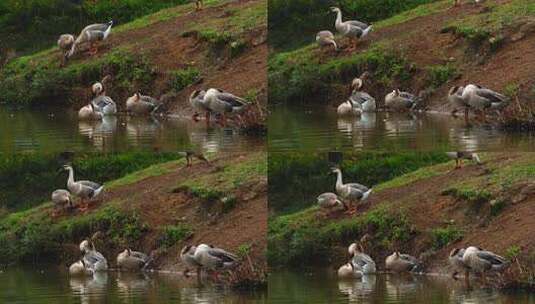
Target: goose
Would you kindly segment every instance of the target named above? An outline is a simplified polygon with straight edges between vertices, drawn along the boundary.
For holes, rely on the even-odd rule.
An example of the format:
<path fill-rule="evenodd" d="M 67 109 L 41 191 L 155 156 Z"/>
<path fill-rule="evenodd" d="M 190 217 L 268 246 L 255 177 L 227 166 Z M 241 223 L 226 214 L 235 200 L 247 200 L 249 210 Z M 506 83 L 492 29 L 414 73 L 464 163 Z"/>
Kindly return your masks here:
<path fill-rule="evenodd" d="M 338 106 L 337 110 L 337 114 L 340 116 L 346 116 L 353 115 L 360 116 L 363 112 L 360 104 L 355 102 L 351 102 L 353 101 L 349 99 L 344 102 Z"/>
<path fill-rule="evenodd" d="M 332 172 L 337 174 L 337 178 L 335 188 L 337 194 L 341 196 L 341 197 L 350 201 L 358 201 L 363 202 L 367 200 L 373 189 L 357 183 L 350 183 L 344 184 L 342 178 L 342 171 L 338 168 L 333 168 Z"/>
<path fill-rule="evenodd" d="M 490 271 L 494 271 L 499 272 L 504 270 L 509 264 L 509 263 L 505 258 L 494 253 L 489 251 L 484 250 L 478 247 L 472 246 L 465 249 L 462 260 L 467 267 L 466 272 L 466 277 L 467 281 L 470 272 L 475 272 L 483 274 L 483 280 L 486 281 L 486 273 Z"/>
<path fill-rule="evenodd" d="M 481 111 L 482 114 L 486 109 L 494 109 L 498 110 L 503 108 L 509 103 L 509 99 L 505 96 L 501 94 L 489 89 L 479 85 L 472 84 L 468 84 L 462 92 L 461 97 L 469 106 L 470 108 Z"/>
<path fill-rule="evenodd" d="M 62 60 L 61 64 L 63 65 L 72 46 L 74 44 L 75 38 L 73 35 L 69 34 L 61 34 L 57 42 L 59 48 L 62 53 Z"/>
<path fill-rule="evenodd" d="M 228 270 L 235 268 L 239 264 L 239 260 L 237 256 L 231 253 L 219 248 L 209 245 L 205 244 L 201 244 L 196 247 L 194 255 L 195 260 L 200 264 L 202 268 L 213 271 Z M 217 277 L 217 271 L 216 273 L 216 279 Z"/>
<path fill-rule="evenodd" d="M 419 260 L 412 256 L 407 254 L 400 254 L 399 252 L 395 252 L 386 258 L 385 261 L 386 270 L 387 269 L 397 273 L 402 272 L 416 272 L 420 270 L 421 264 Z"/>
<path fill-rule="evenodd" d="M 376 108 L 376 102 L 374 98 L 372 96 L 365 92 L 359 91 L 353 91 L 353 92 L 349 99 L 353 104 L 358 104 L 363 112 L 375 112 Z"/>
<path fill-rule="evenodd" d="M 180 255 L 181 260 L 185 265 L 186 267 L 183 272 L 183 275 L 187 277 L 189 272 L 189 267 L 196 269 L 197 273 L 197 277 L 200 278 L 201 274 L 201 269 L 202 265 L 195 259 L 195 252 L 197 248 L 196 246 L 192 245 L 187 245 L 181 250 Z"/>
<path fill-rule="evenodd" d="M 73 208 L 73 206 L 70 192 L 68 190 L 62 189 L 58 189 L 54 191 L 53 190 L 51 197 L 51 199 L 54 204 L 55 209 L 60 207 L 64 208 L 67 204 L 69 208 Z"/>
<path fill-rule="evenodd" d="M 455 86 L 451 88 L 450 89 L 448 93 L 448 99 L 449 103 L 453 106 L 454 110 L 450 113 L 453 115 L 460 109 L 458 108 L 464 109 L 465 120 L 469 119 L 468 118 L 468 112 L 470 107 L 469 105 L 462 96 L 464 90 L 464 86 Z"/>
<path fill-rule="evenodd" d="M 192 166 L 192 161 L 193 157 L 197 158 L 197 159 L 206 163 L 209 164 L 208 158 L 207 160 L 202 153 L 191 151 L 184 151 L 182 152 L 178 152 L 179 155 L 185 157 L 187 162 L 186 166 L 188 167 Z"/>
<path fill-rule="evenodd" d="M 199 112 L 203 112 L 205 113 L 206 121 L 209 121 L 211 112 L 206 103 L 204 97 L 206 93 L 206 91 L 202 90 L 196 90 L 190 94 L 189 100 L 190 104 L 195 111 L 192 118 L 194 121 L 198 121 Z"/>
<path fill-rule="evenodd" d="M 102 95 L 98 95 L 100 96 L 95 97 L 91 102 L 95 111 L 100 113 L 105 116 L 108 115 L 115 115 L 117 112 L 117 108 L 115 102 L 108 96 Z"/>
<path fill-rule="evenodd" d="M 103 114 L 95 109 L 94 103 L 90 102 L 89 104 L 81 108 L 78 112 L 78 118 L 81 120 L 102 120 L 103 116 Z"/>
<path fill-rule="evenodd" d="M 412 94 L 407 92 L 403 92 L 398 89 L 395 89 L 390 93 L 385 96 L 385 107 L 395 110 L 400 111 L 412 109 L 416 106 L 418 102 L 418 98 Z"/>
<path fill-rule="evenodd" d="M 73 44 L 67 56 L 67 57 L 71 57 L 75 52 L 79 45 L 88 42 L 90 45 L 90 54 L 93 55 L 98 52 L 98 48 L 93 45 L 99 41 L 106 40 L 110 33 L 113 25 L 113 21 L 109 21 L 108 23 L 98 24 L 94 24 L 86 26 L 81 32 Z"/>
<path fill-rule="evenodd" d="M 455 248 L 450 251 L 450 253 L 448 259 L 450 265 L 453 270 L 452 277 L 456 279 L 458 272 L 462 270 L 465 271 L 469 268 L 464 264 L 463 260 L 463 256 L 465 252 L 465 248 Z"/>
<path fill-rule="evenodd" d="M 349 262 L 339 267 L 338 271 L 337 273 L 339 278 L 344 279 L 352 279 L 361 278 L 363 275 L 363 273 L 354 267 L 353 263 Z"/>
<path fill-rule="evenodd" d="M 94 272 L 102 271 L 106 271 L 108 268 L 107 260 L 102 254 L 95 249 L 93 242 L 86 240 L 84 240 L 79 244 L 80 250 L 84 255 L 83 258 L 84 263 Z"/>
<path fill-rule="evenodd" d="M 332 7 L 331 11 L 336 13 L 337 15 L 335 22 L 335 27 L 338 32 L 344 36 L 354 39 L 353 49 L 356 48 L 357 40 L 367 36 L 372 29 L 372 25 L 367 24 L 359 21 L 352 21 L 354 20 L 342 22 L 342 13 L 340 9 L 336 7 Z"/>
<path fill-rule="evenodd" d="M 325 30 L 326 31 L 321 31 L 316 34 L 316 42 L 321 46 L 333 45 L 336 51 L 337 49 L 338 51 L 338 47 L 336 43 L 334 35 L 331 31 Z"/>
<path fill-rule="evenodd" d="M 138 270 L 144 270 L 150 264 L 151 260 L 149 256 L 141 252 L 137 251 L 133 251 L 127 247 L 123 252 L 119 253 L 116 259 L 118 267 L 123 270 L 135 271 Z"/>
<path fill-rule="evenodd" d="M 347 207 L 344 203 L 340 201 L 337 195 L 333 193 L 328 192 L 326 193 L 320 194 L 317 198 L 317 202 L 320 208 L 324 210 L 333 210 L 331 211 L 345 210 L 348 208 Z"/>
<path fill-rule="evenodd" d="M 93 275 L 93 270 L 85 263 L 83 259 L 82 259 L 70 265 L 69 270 L 69 274 L 72 276 L 86 276 Z"/>
<path fill-rule="evenodd" d="M 353 264 L 354 268 L 358 270 L 364 274 L 371 274 L 376 272 L 376 265 L 373 259 L 368 255 L 363 252 L 362 247 L 360 248 L 356 243 L 352 243 L 348 248 L 348 252 L 351 257 L 351 263 Z"/>
<path fill-rule="evenodd" d="M 226 121 L 226 114 L 233 113 L 241 113 L 245 108 L 247 104 L 247 101 L 240 97 L 236 96 L 232 94 L 216 88 L 211 88 L 206 91 L 204 98 L 206 105 L 210 110 L 223 116 L 223 121 Z"/>
<path fill-rule="evenodd" d="M 126 110 L 132 114 L 143 115 L 152 114 L 157 111 L 157 109 L 161 106 L 161 102 L 154 98 L 149 96 L 143 95 L 139 93 L 135 93 L 135 94 L 127 99 L 126 104 Z"/>
<path fill-rule="evenodd" d="M 94 182 L 85 180 L 78 181 L 74 182 L 74 171 L 71 166 L 65 165 L 63 170 L 69 171 L 69 174 L 67 183 L 67 187 L 70 192 L 74 195 L 81 198 L 82 204 L 86 200 L 90 200 L 95 198 L 99 196 L 102 192 L 104 190 L 104 186 Z M 87 206 L 84 206 L 83 209 L 87 209 Z"/>
<path fill-rule="evenodd" d="M 446 152 L 446 155 L 451 159 L 455 159 L 456 163 L 456 165 L 455 169 L 461 168 L 463 159 L 471 160 L 475 162 L 477 163 L 475 164 L 481 165 L 482 163 L 477 153 L 467 152 L 458 151 L 456 152 Z"/>
<path fill-rule="evenodd" d="M 102 83 L 101 82 L 97 82 L 93 84 L 91 88 L 92 92 L 94 95 L 95 96 L 99 96 L 104 93 L 104 88 Z"/>

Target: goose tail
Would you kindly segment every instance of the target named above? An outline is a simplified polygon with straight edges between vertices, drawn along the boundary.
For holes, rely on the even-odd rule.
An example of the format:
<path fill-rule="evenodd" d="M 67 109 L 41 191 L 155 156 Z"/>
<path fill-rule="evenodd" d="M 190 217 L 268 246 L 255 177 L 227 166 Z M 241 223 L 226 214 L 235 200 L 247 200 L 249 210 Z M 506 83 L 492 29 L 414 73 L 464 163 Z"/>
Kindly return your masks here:
<path fill-rule="evenodd" d="M 372 193 L 373 189 L 369 189 L 368 191 L 364 192 L 362 197 L 361 201 L 366 201 L 371 193 Z"/>
<path fill-rule="evenodd" d="M 108 23 L 108 27 L 104 33 L 103 39 L 106 39 L 109 35 L 111 31 L 111 29 L 113 25 L 113 21 L 109 21 Z"/>
<path fill-rule="evenodd" d="M 104 189 L 104 186 L 100 186 L 99 188 L 94 191 L 94 193 L 93 197 L 98 197 Z"/>

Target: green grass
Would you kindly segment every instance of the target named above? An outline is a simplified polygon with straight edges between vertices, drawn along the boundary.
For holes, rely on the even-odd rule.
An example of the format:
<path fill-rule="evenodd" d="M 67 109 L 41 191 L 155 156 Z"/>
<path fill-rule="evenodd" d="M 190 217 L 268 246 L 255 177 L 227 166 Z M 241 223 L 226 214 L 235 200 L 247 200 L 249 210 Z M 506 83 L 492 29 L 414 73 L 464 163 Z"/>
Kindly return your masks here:
<path fill-rule="evenodd" d="M 201 77 L 200 72 L 197 68 L 190 67 L 185 69 L 174 71 L 171 72 L 171 77 L 169 86 L 173 89 L 178 92 L 200 80 Z"/>
<path fill-rule="evenodd" d="M 433 249 L 437 250 L 442 248 L 446 246 L 452 242 L 456 241 L 462 238 L 463 232 L 457 228 L 453 227 L 449 227 L 445 228 L 438 228 L 432 229 L 431 233 L 432 239 L 432 245 Z"/>
<path fill-rule="evenodd" d="M 448 82 L 450 80 L 454 79 L 458 74 L 458 73 L 455 67 L 449 64 L 447 65 L 439 65 L 431 66 L 427 68 L 429 85 L 433 88 L 437 88 Z"/>
<path fill-rule="evenodd" d="M 167 248 L 171 247 L 181 240 L 183 240 L 192 235 L 192 229 L 186 225 L 174 225 L 170 226 L 164 226 L 163 233 L 160 239 L 160 246 Z"/>

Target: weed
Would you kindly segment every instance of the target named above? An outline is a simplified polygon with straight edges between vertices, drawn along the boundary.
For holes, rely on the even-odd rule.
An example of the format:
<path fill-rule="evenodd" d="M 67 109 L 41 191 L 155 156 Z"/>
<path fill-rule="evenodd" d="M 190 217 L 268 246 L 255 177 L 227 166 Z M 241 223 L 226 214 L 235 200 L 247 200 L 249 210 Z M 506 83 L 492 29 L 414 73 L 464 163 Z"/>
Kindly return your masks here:
<path fill-rule="evenodd" d="M 200 75 L 200 71 L 196 68 L 191 67 L 189 68 L 171 72 L 171 79 L 169 85 L 173 89 L 178 92 L 200 80 L 201 76 Z"/>
<path fill-rule="evenodd" d="M 521 248 L 520 247 L 516 245 L 513 245 L 506 249 L 505 257 L 510 260 L 514 260 L 519 256 L 521 252 Z"/>
<path fill-rule="evenodd" d="M 437 228 L 432 230 L 431 233 L 433 244 L 433 249 L 437 250 L 446 246 L 452 242 L 456 241 L 462 238 L 464 232 L 454 227 L 448 227 L 446 228 Z"/>
<path fill-rule="evenodd" d="M 454 66 L 449 64 L 447 65 L 438 65 L 432 66 L 428 68 L 429 81 L 430 87 L 437 88 L 452 79 L 458 75 L 456 70 Z"/>
<path fill-rule="evenodd" d="M 497 216 L 506 206 L 506 202 L 502 199 L 498 200 L 493 202 L 491 202 L 491 206 L 490 213 L 492 216 Z"/>
<path fill-rule="evenodd" d="M 191 228 L 185 225 L 175 225 L 173 226 L 168 226 L 164 227 L 162 235 L 160 239 L 160 246 L 167 248 L 171 247 L 178 242 L 187 238 L 192 234 Z"/>
<path fill-rule="evenodd" d="M 236 253 L 240 258 L 244 258 L 250 254 L 252 248 L 250 244 L 243 244 L 239 246 Z"/>

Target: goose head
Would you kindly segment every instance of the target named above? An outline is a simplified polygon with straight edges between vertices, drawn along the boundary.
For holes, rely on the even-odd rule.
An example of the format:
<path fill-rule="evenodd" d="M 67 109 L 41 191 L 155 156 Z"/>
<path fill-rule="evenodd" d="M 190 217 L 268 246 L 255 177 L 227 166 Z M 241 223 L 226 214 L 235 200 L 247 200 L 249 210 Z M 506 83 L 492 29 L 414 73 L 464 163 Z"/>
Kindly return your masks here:
<path fill-rule="evenodd" d="M 338 168 L 334 167 L 331 168 L 331 173 L 336 173 L 336 174 L 342 171 Z"/>
<path fill-rule="evenodd" d="M 81 242 L 79 246 L 80 250 L 82 253 L 86 253 L 90 251 L 92 246 L 91 246 L 90 242 L 86 239 Z"/>
<path fill-rule="evenodd" d="M 188 245 L 184 247 L 182 248 L 184 249 L 182 249 L 180 254 L 183 255 L 184 255 L 190 252 L 195 250 L 196 247 L 193 245 Z"/>
<path fill-rule="evenodd" d="M 363 84 L 363 80 L 360 78 L 355 78 L 352 83 L 351 86 L 352 89 L 355 90 L 360 90 L 362 88 Z"/>
<path fill-rule="evenodd" d="M 453 257 L 457 255 L 461 249 L 459 248 L 455 248 L 451 250 L 449 256 L 449 257 Z"/>
<path fill-rule="evenodd" d="M 455 87 L 451 87 L 448 93 L 450 95 L 456 94 L 459 88 L 459 86 L 453 86 Z"/>
<path fill-rule="evenodd" d="M 102 83 L 98 82 L 97 82 L 92 85 L 92 93 L 96 96 L 100 95 L 103 91 L 103 87 Z"/>
<path fill-rule="evenodd" d="M 198 97 L 200 97 L 200 95 L 205 93 L 205 91 L 203 90 L 195 90 L 195 92 L 194 90 L 190 96 L 190 99 L 194 99 Z"/>
<path fill-rule="evenodd" d="M 66 171 L 73 170 L 72 166 L 68 165 L 64 165 L 63 167 L 63 171 Z"/>
<path fill-rule="evenodd" d="M 342 11 L 337 7 L 330 7 L 331 12 L 338 13 Z"/>

